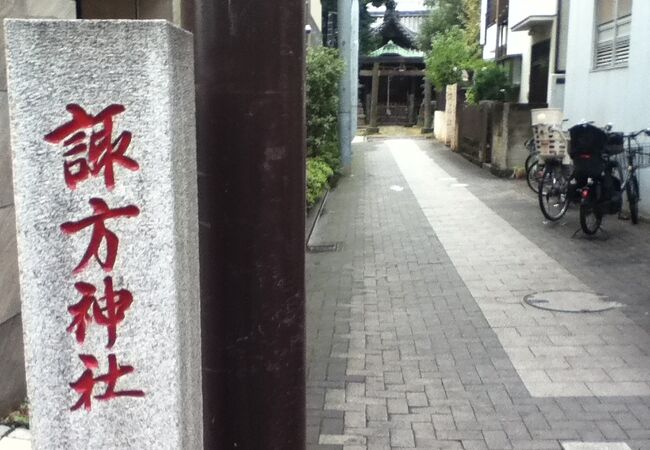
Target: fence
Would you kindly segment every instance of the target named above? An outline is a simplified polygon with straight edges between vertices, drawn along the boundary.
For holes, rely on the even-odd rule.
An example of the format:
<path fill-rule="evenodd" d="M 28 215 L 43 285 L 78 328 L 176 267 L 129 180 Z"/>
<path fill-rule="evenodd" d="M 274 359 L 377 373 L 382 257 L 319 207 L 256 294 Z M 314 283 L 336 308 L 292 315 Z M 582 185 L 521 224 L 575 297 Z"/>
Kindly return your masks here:
<path fill-rule="evenodd" d="M 506 176 L 511 174 L 515 168 L 523 166 L 528 153 L 523 144 L 530 136 L 531 130 L 530 110 L 544 105 L 504 103 L 493 101 L 483 101 L 478 105 L 469 105 L 464 103 L 465 97 L 464 92 L 455 85 L 448 86 L 445 95 L 438 95 L 438 102 L 445 100 L 444 112 L 438 105 L 435 115 L 434 133 L 436 138 L 448 145 L 453 151 L 458 151 L 479 164 L 488 164 L 495 174 Z"/>
<path fill-rule="evenodd" d="M 489 109 L 484 105 L 462 105 L 459 107 L 458 120 L 458 150 L 476 162 L 489 162 L 485 155 L 489 156 L 487 151 L 488 147 L 488 137 L 490 134 L 488 131 L 488 123 Z"/>

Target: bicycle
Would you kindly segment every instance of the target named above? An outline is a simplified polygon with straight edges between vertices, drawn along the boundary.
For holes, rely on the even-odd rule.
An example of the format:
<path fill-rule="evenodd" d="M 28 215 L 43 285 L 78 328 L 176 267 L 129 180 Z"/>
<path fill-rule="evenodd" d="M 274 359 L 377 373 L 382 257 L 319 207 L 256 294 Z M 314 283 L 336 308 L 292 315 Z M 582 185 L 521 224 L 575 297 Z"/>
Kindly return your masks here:
<path fill-rule="evenodd" d="M 544 216 L 551 221 L 556 221 L 563 217 L 567 210 L 571 199 L 569 192 L 572 181 L 571 166 L 565 163 L 568 151 L 568 139 L 560 125 L 539 123 L 533 125 L 536 147 L 539 152 L 537 166 L 533 165 L 539 178 L 537 193 L 540 208 Z M 539 166 L 542 162 L 544 166 L 543 172 Z"/>
<path fill-rule="evenodd" d="M 638 204 L 640 200 L 639 181 L 637 174 L 639 168 L 650 166 L 650 154 L 643 151 L 648 145 L 641 145 L 637 139 L 642 134 L 650 137 L 650 128 L 627 134 L 619 133 L 611 133 L 611 125 L 602 130 L 589 125 L 575 126 L 570 132 L 576 141 L 576 148 L 572 150 L 572 155 L 576 159 L 576 170 L 581 180 L 580 226 L 585 234 L 592 235 L 599 231 L 604 214 L 621 214 L 624 191 L 627 198 L 632 224 L 637 224 L 639 217 Z"/>
<path fill-rule="evenodd" d="M 561 132 L 561 126 L 569 119 L 564 119 L 561 109 L 547 108 L 535 109 L 531 110 L 531 121 L 533 128 L 533 137 L 527 140 L 524 144 L 529 153 L 525 161 L 526 178 L 529 188 L 538 195 L 539 193 L 539 187 L 543 177 L 545 168 L 545 157 L 540 158 L 540 150 L 538 147 L 538 132 L 536 135 L 536 126 L 554 126 Z"/>
<path fill-rule="evenodd" d="M 650 166 L 650 154 L 643 152 L 644 147 L 636 139 L 641 135 L 650 136 L 650 128 L 648 128 L 634 133 L 624 134 L 623 137 L 626 143 L 626 151 L 625 155 L 627 164 L 627 173 L 620 189 L 625 190 L 630 212 L 630 219 L 633 224 L 638 224 L 639 214 L 638 206 L 640 199 L 639 181 L 637 175 L 637 169 Z M 633 141 L 635 145 L 632 145 Z"/>
<path fill-rule="evenodd" d="M 541 173 L 539 169 L 539 153 L 536 148 L 534 138 L 530 138 L 524 142 L 524 146 L 528 149 L 529 153 L 525 161 L 525 166 L 527 183 L 529 187 L 533 192 L 537 193 Z"/>

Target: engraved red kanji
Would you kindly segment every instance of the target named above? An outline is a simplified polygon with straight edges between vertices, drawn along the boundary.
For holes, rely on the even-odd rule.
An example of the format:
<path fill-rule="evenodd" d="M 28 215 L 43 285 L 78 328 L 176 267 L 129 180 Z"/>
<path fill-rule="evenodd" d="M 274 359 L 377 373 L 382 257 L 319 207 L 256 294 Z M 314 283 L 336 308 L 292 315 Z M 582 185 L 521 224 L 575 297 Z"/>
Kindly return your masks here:
<path fill-rule="evenodd" d="M 113 209 L 109 209 L 108 205 L 102 199 L 92 198 L 89 202 L 92 207 L 94 212 L 93 216 L 81 220 L 77 222 L 67 222 L 61 225 L 61 230 L 66 234 L 72 234 L 77 232 L 92 225 L 93 229 L 91 239 L 88 247 L 81 261 L 73 271 L 75 275 L 87 267 L 93 255 L 102 268 L 107 272 L 112 270 L 116 259 L 119 242 L 117 235 L 106 228 L 105 221 L 109 219 L 121 217 L 137 217 L 141 211 L 134 205 Z M 105 240 L 106 254 L 103 261 L 99 254 L 101 242 Z"/>
<path fill-rule="evenodd" d="M 95 116 L 87 113 L 85 109 L 77 104 L 69 104 L 66 108 L 72 115 L 72 119 L 45 136 L 45 141 L 55 144 L 62 144 L 69 150 L 64 153 L 64 175 L 67 186 L 72 189 L 76 188 L 78 184 L 92 176 L 98 176 L 103 169 L 105 186 L 111 191 L 115 186 L 114 165 L 119 165 L 134 172 L 139 169 L 138 163 L 125 155 L 132 138 L 132 132 L 124 131 L 114 141 L 112 137 L 115 116 L 125 111 L 125 106 L 113 103 Z"/>
<path fill-rule="evenodd" d="M 124 320 L 126 311 L 129 309 L 133 301 L 133 297 L 130 291 L 124 289 L 115 291 L 113 287 L 113 281 L 111 277 L 104 278 L 104 296 L 98 299 L 95 295 L 97 289 L 91 284 L 83 282 L 75 283 L 75 287 L 82 295 L 82 299 L 76 304 L 69 307 L 68 310 L 74 319 L 67 329 L 68 332 L 74 332 L 76 339 L 79 343 L 83 343 L 85 339 L 86 331 L 88 324 L 94 319 L 96 323 L 107 327 L 108 333 L 108 343 L 106 348 L 112 348 L 117 338 L 117 325 Z M 92 306 L 92 316 L 90 312 Z"/>
<path fill-rule="evenodd" d="M 97 383 L 103 383 L 107 385 L 105 392 L 103 394 L 95 396 L 95 399 L 102 401 L 124 396 L 135 397 L 144 397 L 144 392 L 140 390 L 135 390 L 115 391 L 116 385 L 119 378 L 134 371 L 134 367 L 127 365 L 118 365 L 116 355 L 112 354 L 108 354 L 108 373 L 94 378 L 94 371 L 97 370 L 99 365 L 97 359 L 91 355 L 80 354 L 79 357 L 86 368 L 80 378 L 76 381 L 70 384 L 71 388 L 81 395 L 79 399 L 71 408 L 71 412 L 83 407 L 87 410 L 91 410 L 93 389 Z"/>

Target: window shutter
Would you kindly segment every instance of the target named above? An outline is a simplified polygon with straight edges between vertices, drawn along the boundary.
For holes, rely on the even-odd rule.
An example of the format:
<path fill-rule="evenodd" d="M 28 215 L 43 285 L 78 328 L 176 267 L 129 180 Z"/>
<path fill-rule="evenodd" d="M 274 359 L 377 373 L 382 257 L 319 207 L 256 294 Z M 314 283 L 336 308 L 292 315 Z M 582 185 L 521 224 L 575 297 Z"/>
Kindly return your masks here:
<path fill-rule="evenodd" d="M 623 67 L 628 65 L 630 56 L 631 8 L 631 0 L 599 0 L 598 4 L 595 45 L 594 52 L 594 69 L 598 69 L 614 67 Z M 610 18 L 614 11 L 618 11 L 619 15 Z"/>
<path fill-rule="evenodd" d="M 614 52 L 614 41 L 605 41 L 597 44 L 596 56 L 595 61 L 595 69 L 606 67 L 611 65 L 613 60 Z"/>
<path fill-rule="evenodd" d="M 615 54 L 615 58 L 614 65 L 620 65 L 627 64 L 629 60 L 630 46 L 630 40 L 629 36 L 624 38 L 619 38 L 616 42 Z"/>

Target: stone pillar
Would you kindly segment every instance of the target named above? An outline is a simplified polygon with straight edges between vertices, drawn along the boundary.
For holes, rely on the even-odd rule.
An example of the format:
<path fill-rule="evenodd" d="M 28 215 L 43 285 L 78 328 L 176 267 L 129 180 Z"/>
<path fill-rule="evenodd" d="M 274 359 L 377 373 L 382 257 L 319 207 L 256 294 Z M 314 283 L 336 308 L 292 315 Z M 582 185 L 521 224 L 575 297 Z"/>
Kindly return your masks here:
<path fill-rule="evenodd" d="M 379 63 L 375 62 L 373 65 L 372 74 L 371 97 L 370 120 L 370 125 L 367 129 L 367 134 L 377 133 L 379 132 L 378 123 L 378 111 L 379 89 Z"/>
<path fill-rule="evenodd" d="M 431 83 L 429 79 L 425 76 L 424 81 L 424 120 L 423 127 L 421 131 L 424 134 L 433 132 L 432 123 L 433 122 L 432 117 L 431 104 L 432 94 Z"/>
<path fill-rule="evenodd" d="M 415 108 L 415 94 L 413 93 L 408 93 L 407 96 L 407 126 L 412 126 L 414 125 L 416 121 L 415 116 L 416 115 Z"/>
<path fill-rule="evenodd" d="M 269 3 L 226 0 L 195 0 L 185 8 L 195 13 L 187 24 L 195 33 L 197 84 L 197 140 L 199 179 L 200 240 L 204 373 L 205 448 L 211 450 L 230 449 L 303 449 L 305 444 L 305 321 L 304 260 L 305 238 L 304 17 L 304 0 L 277 0 Z"/>
<path fill-rule="evenodd" d="M 458 142 L 458 120 L 457 116 L 458 108 L 458 85 L 456 84 L 446 86 L 446 119 L 447 123 L 446 144 L 449 145 L 452 150 L 456 151 Z"/>
<path fill-rule="evenodd" d="M 194 85 L 191 35 L 162 21 L 45 21 L 15 20 L 5 21 L 18 248 L 28 390 L 34 449 L 145 448 L 202 448 L 202 424 L 197 195 L 194 117 Z"/>
<path fill-rule="evenodd" d="M 61 19 L 75 19 L 75 2 L 71 0 L 28 1 L 24 0 L 0 0 L 0 262 L 0 346 L 0 417 L 4 417 L 25 399 L 26 394 L 24 357 L 20 308 L 20 299 L 18 275 L 18 267 L 15 236 L 16 236 L 12 183 L 8 104 L 6 84 L 5 49 L 3 18 L 32 18 L 43 17 Z"/>

